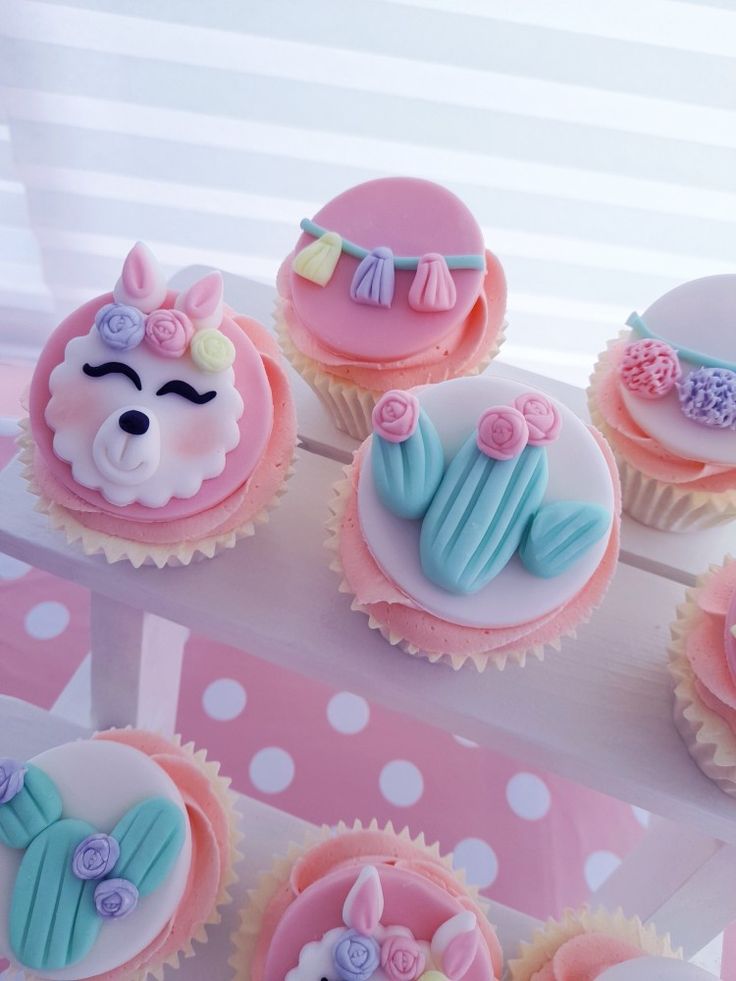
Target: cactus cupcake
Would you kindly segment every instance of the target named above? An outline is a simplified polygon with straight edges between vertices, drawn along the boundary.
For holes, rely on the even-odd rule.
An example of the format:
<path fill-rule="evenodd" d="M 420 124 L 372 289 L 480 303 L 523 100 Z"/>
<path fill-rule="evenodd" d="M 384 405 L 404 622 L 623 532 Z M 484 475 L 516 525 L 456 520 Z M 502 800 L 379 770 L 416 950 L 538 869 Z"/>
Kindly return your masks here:
<path fill-rule="evenodd" d="M 736 365 L 731 337 L 736 307 L 736 275 L 718 275 L 685 283 L 658 299 L 641 314 L 634 313 L 627 319 L 627 329 L 600 358 L 588 389 L 592 419 L 608 439 L 615 454 L 621 476 L 624 510 L 642 523 L 668 531 L 695 531 L 736 519 Z"/>
<path fill-rule="evenodd" d="M 450 859 L 441 857 L 437 846 L 427 847 L 422 836 L 413 840 L 406 830 L 397 835 L 390 825 L 381 830 L 375 821 L 366 829 L 358 821 L 352 829 L 340 824 L 335 835 L 325 830 L 317 842 L 303 850 L 293 847 L 286 858 L 277 860 L 271 872 L 264 874 L 248 905 L 235 940 L 236 953 L 233 961 L 237 981 L 500 981 L 503 965 L 500 945 L 477 894 L 453 871 Z"/>
<path fill-rule="evenodd" d="M 431 182 L 406 178 L 388 178 L 367 182 L 338 195 L 312 218 L 301 221 L 301 235 L 278 273 L 277 325 L 284 352 L 321 399 L 338 428 L 360 440 L 370 434 L 372 408 L 384 392 L 480 373 L 496 354 L 503 338 L 507 286 L 500 263 L 485 247 L 481 230 L 467 207 L 449 191 Z"/>
<path fill-rule="evenodd" d="M 90 739 L 59 746 L 25 762 L 0 758 L 0 953 L 29 978 L 40 976 L 57 981 L 141 981 L 150 975 L 160 977 L 165 964 L 177 967 L 180 957 L 193 955 L 192 940 L 206 942 L 206 926 L 219 920 L 218 909 L 230 900 L 228 889 L 235 880 L 233 866 L 238 857 L 233 797 L 215 765 L 188 746 L 144 732 L 131 729 L 106 731 Z"/>
<path fill-rule="evenodd" d="M 52 334 L 41 355 L 33 377 L 29 400 L 29 421 L 22 440 L 25 475 L 52 523 L 90 554 L 102 552 L 109 562 L 126 559 L 135 564 L 182 565 L 197 557 L 209 557 L 251 534 L 284 489 L 296 441 L 295 412 L 276 344 L 262 326 L 224 306 L 222 275 L 214 271 L 178 295 L 168 289 L 161 269 L 149 249 L 139 242 L 127 256 L 114 291 L 75 310 Z"/>
<path fill-rule="evenodd" d="M 336 490 L 329 543 L 343 591 L 353 594 L 353 608 L 368 615 L 370 625 L 407 652 L 450 662 L 456 669 L 469 659 L 481 670 L 491 661 L 502 668 L 509 657 L 523 664 L 529 652 L 541 658 L 545 645 L 555 646 L 589 616 L 601 599 L 616 566 L 619 531 L 619 499 L 615 465 L 603 438 L 563 407 L 541 393 L 507 380 L 478 377 L 453 381 L 409 392 L 389 391 L 378 401 L 373 414 L 374 433 L 361 447 Z"/>

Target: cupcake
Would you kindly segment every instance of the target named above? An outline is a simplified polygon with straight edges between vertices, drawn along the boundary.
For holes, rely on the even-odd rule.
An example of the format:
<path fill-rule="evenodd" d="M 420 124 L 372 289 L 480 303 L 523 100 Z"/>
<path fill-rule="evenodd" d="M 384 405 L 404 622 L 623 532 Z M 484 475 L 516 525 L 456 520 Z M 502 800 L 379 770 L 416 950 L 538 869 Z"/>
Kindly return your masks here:
<path fill-rule="evenodd" d="M 593 420 L 610 442 L 620 470 L 624 511 L 642 523 L 667 531 L 694 531 L 736 519 L 736 363 L 733 359 L 731 338 L 736 300 L 736 275 L 718 275 L 685 283 L 661 297 L 640 315 L 634 312 L 627 321 L 628 329 L 602 354 L 591 380 L 588 399 Z"/>
<path fill-rule="evenodd" d="M 277 861 L 252 893 L 236 938 L 233 963 L 238 981 L 472 981 L 499 981 L 503 969 L 502 950 L 476 893 L 452 869 L 450 858 L 441 858 L 438 846 L 427 847 L 423 835 L 413 840 L 406 830 L 397 835 L 390 824 L 382 831 L 374 821 L 366 830 L 357 821 L 352 830 L 341 824 L 334 834 L 326 828 L 314 843 L 302 850 L 293 846 L 288 856 Z"/>
<path fill-rule="evenodd" d="M 688 591 L 685 602 L 678 609 L 676 621 L 673 625 L 670 649 L 670 669 L 675 682 L 674 715 L 676 726 L 690 753 L 703 772 L 728 794 L 736 797 L 736 635 L 736 562 L 729 557 L 722 566 L 713 566 L 708 574 L 699 579 L 695 588 Z"/>
<path fill-rule="evenodd" d="M 361 184 L 334 198 L 313 217 L 301 221 L 301 235 L 278 273 L 277 325 L 282 347 L 291 362 L 319 396 L 339 429 L 362 441 L 370 433 L 372 408 L 383 393 L 482 372 L 496 354 L 503 338 L 506 288 L 502 265 L 485 247 L 481 229 L 463 202 L 445 188 L 427 181 L 407 178 L 386 178 Z"/>
<path fill-rule="evenodd" d="M 627 919 L 619 909 L 614 915 L 601 910 L 593 912 L 584 909 L 578 912 L 568 910 L 560 922 L 549 920 L 534 936 L 531 942 L 522 944 L 518 958 L 509 962 L 509 981 L 706 981 L 712 976 L 681 960 L 681 952 L 673 950 L 668 936 L 659 937 L 653 925 L 644 926 L 638 918 Z"/>
<path fill-rule="evenodd" d="M 113 293 L 98 297 L 73 312 L 51 335 L 36 365 L 29 396 L 29 417 L 21 437 L 25 477 L 50 521 L 88 554 L 102 553 L 109 562 L 127 559 L 135 565 L 186 565 L 194 558 L 210 557 L 251 534 L 284 489 L 297 439 L 293 403 L 275 343 L 263 327 L 224 306 L 222 276 L 212 272 L 178 295 L 167 288 L 160 266 L 148 248 L 139 242 L 128 255 Z"/>
<path fill-rule="evenodd" d="M 108 730 L 91 738 L 55 747 L 26 762 L 0 758 L 0 953 L 27 978 L 41 977 L 58 981 L 141 981 L 150 976 L 162 978 L 164 965 L 178 966 L 180 958 L 194 955 L 192 941 L 207 942 L 206 925 L 219 922 L 219 908 L 229 902 L 238 840 L 229 782 L 218 775 L 219 768 L 191 746 L 140 730 Z"/>
<path fill-rule="evenodd" d="M 332 566 L 341 576 L 340 590 L 353 595 L 352 608 L 367 615 L 369 625 L 405 651 L 459 667 L 468 659 L 481 671 L 491 662 L 502 669 L 509 658 L 523 665 L 528 654 L 542 658 L 545 646 L 559 647 L 561 637 L 572 634 L 600 602 L 616 567 L 619 543 L 619 493 L 615 465 L 604 439 L 563 405 L 517 382 L 487 376 L 455 380 L 406 392 L 387 392 L 374 408 L 372 436 L 362 444 L 334 493 L 328 546 L 334 553 Z"/>

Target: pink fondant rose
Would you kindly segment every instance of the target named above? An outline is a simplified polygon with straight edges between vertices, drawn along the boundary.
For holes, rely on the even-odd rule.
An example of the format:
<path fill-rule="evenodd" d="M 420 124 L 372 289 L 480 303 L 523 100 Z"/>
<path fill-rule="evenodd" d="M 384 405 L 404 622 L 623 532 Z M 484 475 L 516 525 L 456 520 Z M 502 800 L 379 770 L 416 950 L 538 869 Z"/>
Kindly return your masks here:
<path fill-rule="evenodd" d="M 164 357 L 175 358 L 181 357 L 186 352 L 194 331 L 193 326 L 188 316 L 180 310 L 172 309 L 157 309 L 146 317 L 145 326 L 145 341 L 156 353 Z"/>
<path fill-rule="evenodd" d="M 396 443 L 404 442 L 413 434 L 417 427 L 420 409 L 418 399 L 409 393 L 397 390 L 387 391 L 380 399 L 373 410 L 372 419 L 374 431 L 385 440 Z"/>
<path fill-rule="evenodd" d="M 533 446 L 544 446 L 556 440 L 561 430 L 562 422 L 559 411 L 553 402 L 540 393 L 530 392 L 515 399 L 515 405 L 519 412 L 523 415 L 529 430 L 529 444 Z"/>
<path fill-rule="evenodd" d="M 513 459 L 520 454 L 528 442 L 529 430 L 523 415 L 515 408 L 508 406 L 500 406 L 487 409 L 482 415 L 478 425 L 477 438 L 477 445 L 481 452 L 495 460 L 504 461 Z"/>
<path fill-rule="evenodd" d="M 390 934 L 384 941 L 381 948 L 381 966 L 389 981 L 415 981 L 423 973 L 426 958 L 413 937 L 401 934 Z"/>
<path fill-rule="evenodd" d="M 629 391 L 647 399 L 659 399 L 668 394 L 680 378 L 682 371 L 676 352 L 666 343 L 655 339 L 648 338 L 629 343 L 626 347 L 618 369 L 623 384 Z"/>

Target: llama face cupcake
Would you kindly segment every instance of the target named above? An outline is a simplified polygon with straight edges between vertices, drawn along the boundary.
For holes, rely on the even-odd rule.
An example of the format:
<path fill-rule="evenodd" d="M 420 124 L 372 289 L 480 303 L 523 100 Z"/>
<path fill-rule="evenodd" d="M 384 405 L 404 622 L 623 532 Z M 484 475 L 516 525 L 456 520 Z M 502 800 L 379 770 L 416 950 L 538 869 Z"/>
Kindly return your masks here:
<path fill-rule="evenodd" d="M 431 182 L 406 178 L 390 178 L 367 182 L 341 194 L 310 219 L 302 221 L 302 233 L 279 272 L 277 284 L 280 297 L 277 319 L 283 349 L 322 400 L 339 428 L 361 440 L 369 434 L 372 408 L 382 393 L 476 373 L 486 367 L 502 341 L 506 294 L 504 274 L 497 259 L 486 250 L 479 226 L 465 205 L 454 194 Z"/>
<path fill-rule="evenodd" d="M 633 313 L 626 323 L 631 329 L 616 341 L 600 359 L 590 384 L 589 398 L 593 419 L 610 441 L 621 472 L 624 510 L 643 523 L 665 530 L 680 531 L 696 530 L 729 521 L 736 517 L 736 359 L 730 340 L 736 303 L 736 275 L 720 275 L 689 282 L 664 295 L 641 314 Z"/>
<path fill-rule="evenodd" d="M 237 856 L 232 801 L 227 782 L 218 776 L 218 768 L 187 747 L 138 730 L 104 732 L 92 739 L 59 746 L 29 761 L 0 760 L 0 953 L 27 976 L 69 981 L 94 978 L 109 981 L 139 981 L 192 953 L 191 940 L 206 940 L 204 927 L 218 919 L 217 908 L 229 900 L 228 887 L 235 879 L 231 868 Z"/>
<path fill-rule="evenodd" d="M 369 829 L 339 827 L 338 833 L 302 853 L 294 852 L 288 859 L 277 862 L 272 872 L 264 876 L 244 916 L 242 927 L 236 938 L 236 978 L 251 981 L 497 981 L 502 974 L 502 958 L 499 943 L 472 890 L 467 889 L 453 872 L 449 861 L 440 858 L 437 848 L 427 848 L 422 837 L 413 842 L 406 832 L 396 835 L 390 827 L 382 831 L 373 823 Z"/>
<path fill-rule="evenodd" d="M 602 438 L 556 401 L 512 381 L 479 376 L 407 392 L 387 392 L 374 409 L 374 434 L 359 450 L 345 480 L 336 489 L 330 544 L 335 553 L 334 567 L 343 575 L 341 589 L 354 595 L 353 608 L 368 614 L 369 624 L 406 651 L 460 666 L 469 659 L 481 670 L 491 661 L 501 668 L 509 657 L 523 664 L 528 652 L 541 657 L 544 645 L 555 645 L 587 618 L 603 596 L 617 561 L 619 522 L 618 484 L 611 456 Z"/>
<path fill-rule="evenodd" d="M 139 242 L 127 257 L 113 294 L 94 299 L 70 315 L 51 336 L 39 359 L 30 390 L 30 440 L 26 440 L 26 475 L 54 523 L 89 553 L 102 551 L 110 562 L 125 557 L 134 563 L 185 564 L 195 555 L 211 555 L 251 532 L 282 489 L 295 444 L 295 420 L 289 390 L 272 341 L 262 327 L 224 307 L 221 274 L 213 272 L 179 295 L 168 290 L 159 266 L 150 251 Z"/>

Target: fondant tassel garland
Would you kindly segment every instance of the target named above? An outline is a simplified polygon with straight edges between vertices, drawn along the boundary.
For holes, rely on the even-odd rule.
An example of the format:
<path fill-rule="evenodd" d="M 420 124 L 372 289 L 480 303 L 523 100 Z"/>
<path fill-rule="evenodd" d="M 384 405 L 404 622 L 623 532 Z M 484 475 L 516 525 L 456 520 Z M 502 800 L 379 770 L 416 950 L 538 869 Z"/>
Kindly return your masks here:
<path fill-rule="evenodd" d="M 438 253 L 427 253 L 420 258 L 417 266 L 417 270 L 411 285 L 408 296 L 409 305 L 418 312 L 439 312 L 452 309 L 456 302 L 456 287 L 444 256 Z"/>
<path fill-rule="evenodd" d="M 390 308 L 393 300 L 395 277 L 393 251 L 387 247 L 379 247 L 374 249 L 363 258 L 356 270 L 351 284 L 350 295 L 355 302 L 368 305 Z"/>
<path fill-rule="evenodd" d="M 328 231 L 315 241 L 301 250 L 295 257 L 292 265 L 293 271 L 302 277 L 324 287 L 331 279 L 342 251 L 342 239 L 339 233 Z"/>

